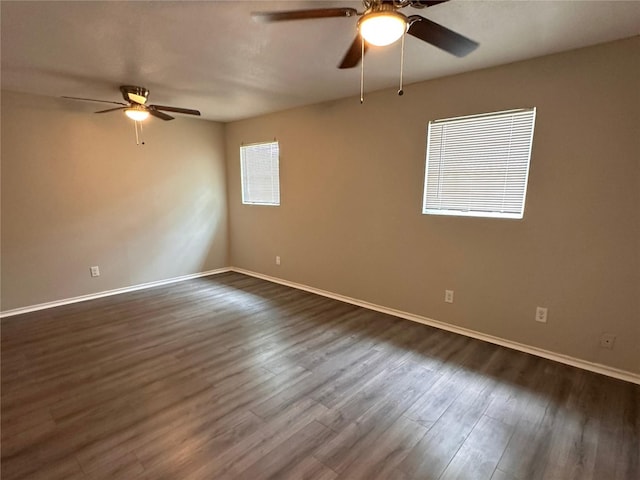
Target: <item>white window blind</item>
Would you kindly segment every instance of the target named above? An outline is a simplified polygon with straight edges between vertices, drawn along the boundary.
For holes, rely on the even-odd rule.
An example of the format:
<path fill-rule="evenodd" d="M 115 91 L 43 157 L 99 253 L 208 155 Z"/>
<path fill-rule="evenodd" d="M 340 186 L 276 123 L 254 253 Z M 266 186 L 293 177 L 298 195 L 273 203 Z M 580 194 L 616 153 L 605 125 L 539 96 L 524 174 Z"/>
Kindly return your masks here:
<path fill-rule="evenodd" d="M 536 110 L 531 108 L 433 121 L 429 122 L 423 208 L 423 213 L 429 214 L 496 217 L 503 218 L 523 218 Z"/>
<path fill-rule="evenodd" d="M 240 146 L 242 193 L 242 202 L 246 204 L 267 205 L 280 205 L 279 168 L 279 142 L 267 142 Z"/>

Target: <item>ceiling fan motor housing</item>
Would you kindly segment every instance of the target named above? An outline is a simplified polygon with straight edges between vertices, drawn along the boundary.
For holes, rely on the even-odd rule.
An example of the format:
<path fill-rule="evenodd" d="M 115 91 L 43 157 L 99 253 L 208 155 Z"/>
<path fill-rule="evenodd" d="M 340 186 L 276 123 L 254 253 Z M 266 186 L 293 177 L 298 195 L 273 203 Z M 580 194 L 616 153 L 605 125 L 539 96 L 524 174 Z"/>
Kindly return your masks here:
<path fill-rule="evenodd" d="M 365 14 L 373 12 L 395 11 L 397 8 L 394 4 L 393 2 L 383 2 L 379 3 L 373 3 L 368 10 L 364 12 Z"/>

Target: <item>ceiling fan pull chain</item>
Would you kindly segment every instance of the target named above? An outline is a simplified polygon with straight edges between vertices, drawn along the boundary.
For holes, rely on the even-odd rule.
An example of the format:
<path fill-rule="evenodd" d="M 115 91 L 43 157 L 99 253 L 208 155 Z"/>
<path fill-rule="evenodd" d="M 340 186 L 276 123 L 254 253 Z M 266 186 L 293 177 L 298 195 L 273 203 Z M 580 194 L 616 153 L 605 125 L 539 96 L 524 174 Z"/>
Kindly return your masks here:
<path fill-rule="evenodd" d="M 401 55 L 400 76 L 400 87 L 398 91 L 398 95 L 401 96 L 403 95 L 403 76 L 404 56 L 404 52 L 405 38 L 406 34 L 402 34 L 401 45 Z"/>
<path fill-rule="evenodd" d="M 139 123 L 140 131 L 140 137 L 141 145 L 145 145 L 145 143 L 143 137 L 143 122 L 141 121 L 139 121 L 135 123 Z"/>
<path fill-rule="evenodd" d="M 360 103 L 362 104 L 364 101 L 364 50 L 365 42 L 364 38 L 361 37 L 361 69 L 360 90 Z"/>
<path fill-rule="evenodd" d="M 145 143 L 143 139 L 142 140 L 143 128 L 142 123 L 143 122 L 135 120 L 137 121 L 134 121 L 134 125 L 136 136 L 136 145 L 144 145 Z M 138 127 L 140 130 L 140 132 L 138 132 Z"/>

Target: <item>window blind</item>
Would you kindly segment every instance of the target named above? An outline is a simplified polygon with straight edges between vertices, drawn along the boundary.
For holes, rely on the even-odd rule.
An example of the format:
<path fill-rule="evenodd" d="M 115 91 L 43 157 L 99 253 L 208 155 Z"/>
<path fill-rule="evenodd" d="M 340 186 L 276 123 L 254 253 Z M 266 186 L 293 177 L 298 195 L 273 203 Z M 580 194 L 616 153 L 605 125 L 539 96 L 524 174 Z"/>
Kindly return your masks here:
<path fill-rule="evenodd" d="M 280 205 L 279 168 L 279 142 L 269 142 L 240 146 L 242 186 L 242 202 L 246 204 L 269 205 Z"/>
<path fill-rule="evenodd" d="M 425 214 L 484 216 L 504 218 L 523 218 L 536 110 L 531 108 L 433 121 L 429 122 L 423 208 Z"/>

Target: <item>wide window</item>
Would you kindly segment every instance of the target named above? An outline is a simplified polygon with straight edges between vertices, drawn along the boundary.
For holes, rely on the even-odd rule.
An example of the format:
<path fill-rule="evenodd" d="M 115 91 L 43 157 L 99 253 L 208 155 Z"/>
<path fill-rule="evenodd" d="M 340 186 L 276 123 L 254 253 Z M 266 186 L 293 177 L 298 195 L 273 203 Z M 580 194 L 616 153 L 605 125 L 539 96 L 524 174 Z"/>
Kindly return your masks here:
<path fill-rule="evenodd" d="M 242 200 L 244 204 L 267 205 L 280 205 L 279 164 L 279 142 L 269 142 L 240 146 L 242 193 Z"/>
<path fill-rule="evenodd" d="M 431 121 L 428 127 L 428 133 L 423 208 L 423 214 L 454 215 L 523 219 L 536 110 L 531 108 Z"/>

